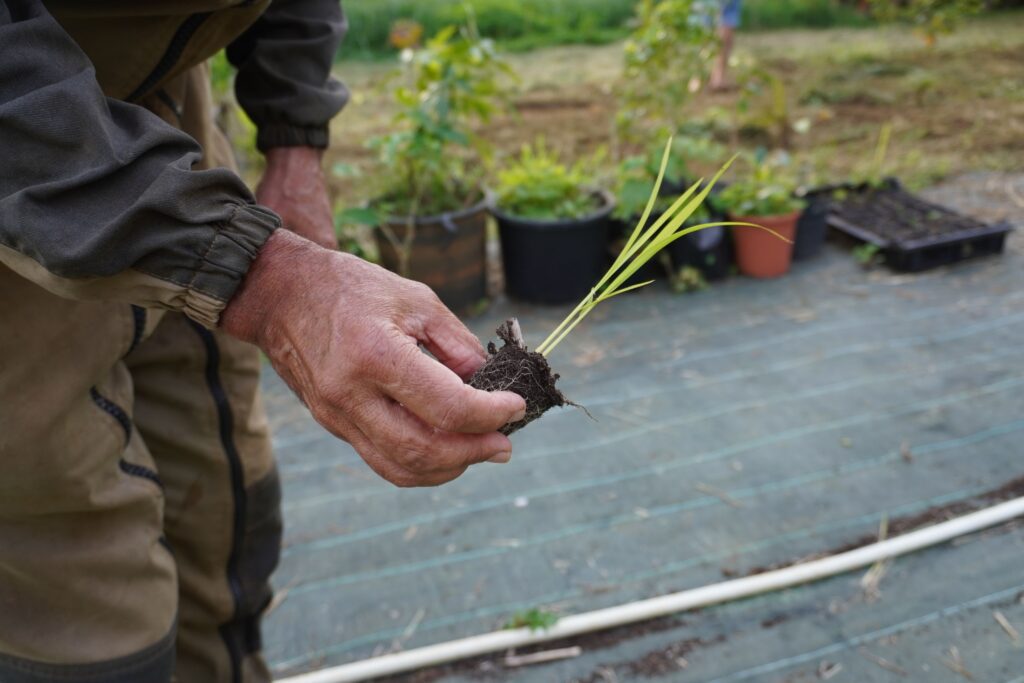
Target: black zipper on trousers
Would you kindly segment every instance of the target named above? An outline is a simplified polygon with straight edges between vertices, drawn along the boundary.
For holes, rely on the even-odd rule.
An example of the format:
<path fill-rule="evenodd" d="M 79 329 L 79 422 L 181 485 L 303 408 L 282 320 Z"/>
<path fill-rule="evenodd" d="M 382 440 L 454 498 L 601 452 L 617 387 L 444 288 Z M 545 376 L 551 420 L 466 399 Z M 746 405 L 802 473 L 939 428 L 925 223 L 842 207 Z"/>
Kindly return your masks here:
<path fill-rule="evenodd" d="M 132 428 L 132 423 L 126 412 L 119 406 L 104 396 L 100 394 L 96 387 L 90 388 L 90 396 L 92 400 L 96 405 L 114 418 L 124 430 L 126 444 L 130 439 Z"/>
<path fill-rule="evenodd" d="M 164 486 L 157 473 L 150 469 L 133 463 L 130 463 L 123 459 L 118 462 L 119 467 L 125 474 L 146 479 L 153 482 L 163 490 Z"/>
<path fill-rule="evenodd" d="M 133 317 L 133 337 L 128 352 L 131 353 L 137 346 L 141 340 L 144 333 L 147 319 L 147 313 L 145 309 L 135 305 L 131 305 Z"/>
<path fill-rule="evenodd" d="M 90 397 L 97 406 L 116 420 L 124 431 L 126 447 L 131 436 L 133 425 L 126 411 L 118 405 L 101 394 L 93 386 L 90 390 Z M 118 462 L 119 468 L 126 474 L 150 480 L 161 488 L 165 488 L 158 475 L 155 471 L 141 465 L 130 463 L 122 458 Z"/>
<path fill-rule="evenodd" d="M 243 596 L 238 567 L 240 552 L 240 544 L 245 532 L 247 498 L 243 478 L 242 464 L 233 437 L 233 416 L 219 373 L 220 355 L 216 340 L 211 332 L 193 321 L 188 321 L 203 342 L 207 355 L 205 374 L 208 387 L 217 409 L 220 440 L 228 461 L 234 505 L 233 536 L 227 565 L 227 579 L 235 604 L 235 619 L 239 619 Z M 241 683 L 241 670 L 242 654 L 236 640 L 222 626 L 221 634 L 229 653 L 232 664 L 232 683 Z"/>
<path fill-rule="evenodd" d="M 190 39 L 202 24 L 211 16 L 213 12 L 204 12 L 190 15 L 179 27 L 173 36 L 164 54 L 150 73 L 143 81 L 126 99 L 130 102 L 134 101 L 146 94 L 167 75 L 180 59 Z"/>

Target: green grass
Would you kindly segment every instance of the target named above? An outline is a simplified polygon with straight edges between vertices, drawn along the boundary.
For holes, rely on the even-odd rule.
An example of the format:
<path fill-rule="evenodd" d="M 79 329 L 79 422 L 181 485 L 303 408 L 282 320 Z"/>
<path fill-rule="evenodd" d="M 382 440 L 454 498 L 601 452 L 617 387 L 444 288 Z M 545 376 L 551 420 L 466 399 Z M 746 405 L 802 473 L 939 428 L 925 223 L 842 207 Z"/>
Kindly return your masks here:
<path fill-rule="evenodd" d="M 856 9 L 854 3 L 831 0 L 747 0 L 743 6 L 741 29 L 747 30 L 758 30 L 792 28 L 854 27 L 872 24 L 870 19 Z"/>
<path fill-rule="evenodd" d="M 341 53 L 342 57 L 370 57 L 393 54 L 388 38 L 392 23 L 398 19 L 412 19 L 421 24 L 428 36 L 445 26 L 466 20 L 465 3 L 472 6 L 482 35 L 495 39 L 507 50 L 522 51 L 547 46 L 571 44 L 604 44 L 624 37 L 628 32 L 636 0 L 344 0 L 343 5 L 348 16 L 350 29 Z M 753 30 L 798 27 L 859 26 L 870 22 L 849 4 L 833 0 L 747 0 L 744 4 L 742 29 Z"/>
<path fill-rule="evenodd" d="M 633 12 L 634 0 L 468 0 L 473 8 L 481 35 L 499 40 L 506 49 L 521 50 L 550 45 L 578 43 L 605 43 L 625 36 L 627 23 Z M 346 0 L 343 5 L 348 16 L 350 30 L 342 50 L 342 56 L 385 54 L 393 51 L 387 42 L 391 24 L 397 19 L 411 19 L 420 23 L 428 36 L 447 25 L 463 22 L 467 16 L 461 0 Z"/>

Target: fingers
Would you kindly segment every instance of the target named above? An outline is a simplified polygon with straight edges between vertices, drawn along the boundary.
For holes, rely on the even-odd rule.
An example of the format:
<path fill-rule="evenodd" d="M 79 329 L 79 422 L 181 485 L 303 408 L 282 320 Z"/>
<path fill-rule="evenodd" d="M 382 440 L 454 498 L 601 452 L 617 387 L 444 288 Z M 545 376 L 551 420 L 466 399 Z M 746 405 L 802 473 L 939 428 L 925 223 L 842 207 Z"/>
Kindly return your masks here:
<path fill-rule="evenodd" d="M 453 433 L 432 428 L 410 412 L 407 408 L 381 395 L 376 401 L 364 403 L 357 418 L 363 430 L 378 449 L 393 459 L 406 470 L 419 474 L 443 473 L 457 469 L 461 470 L 478 463 L 490 460 L 507 461 L 511 454 L 512 444 L 506 436 L 494 431 L 480 434 Z"/>
<path fill-rule="evenodd" d="M 511 444 L 507 437 L 498 433 L 476 435 L 447 433 L 432 429 L 402 407 L 383 396 L 361 401 L 345 416 L 339 415 L 322 421 L 327 428 L 349 441 L 372 469 L 382 477 L 398 486 L 437 486 L 461 476 L 469 466 L 485 461 L 508 462 L 511 456 Z"/>
<path fill-rule="evenodd" d="M 477 337 L 449 310 L 434 296 L 431 311 L 425 323 L 421 334 L 416 335 L 421 343 L 444 365 L 461 378 L 467 380 L 486 361 L 486 355 Z"/>
<path fill-rule="evenodd" d="M 442 431 L 469 434 L 482 434 L 496 431 L 510 422 L 519 421 L 525 414 L 526 406 L 522 396 L 509 392 L 486 392 L 475 389 L 466 384 L 453 372 L 436 360 L 426 355 L 410 342 L 410 347 L 389 367 L 383 371 L 386 379 L 380 386 L 383 393 L 402 405 L 428 425 Z"/>
<path fill-rule="evenodd" d="M 387 481 L 399 487 L 415 487 L 438 486 L 449 482 L 459 477 L 465 472 L 466 468 L 462 467 L 444 471 L 424 473 L 416 473 L 401 466 L 394 457 L 385 454 L 360 430 L 353 426 L 352 435 L 346 438 L 357 451 L 366 463 L 380 476 Z"/>

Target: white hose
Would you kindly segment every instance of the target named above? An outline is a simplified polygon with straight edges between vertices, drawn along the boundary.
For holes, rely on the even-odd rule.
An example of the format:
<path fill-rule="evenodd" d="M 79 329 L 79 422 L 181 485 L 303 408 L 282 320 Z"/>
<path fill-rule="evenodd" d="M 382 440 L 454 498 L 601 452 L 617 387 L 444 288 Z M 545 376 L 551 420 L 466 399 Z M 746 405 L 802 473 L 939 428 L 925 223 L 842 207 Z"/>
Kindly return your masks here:
<path fill-rule="evenodd" d="M 498 631 L 382 656 L 281 680 L 277 683 L 347 683 L 400 673 L 508 649 L 569 637 L 655 618 L 687 610 L 721 603 L 826 578 L 947 541 L 1024 515 L 1024 496 L 948 521 L 846 552 L 768 572 L 662 596 L 562 618 L 551 629 L 534 632 L 526 628 Z"/>

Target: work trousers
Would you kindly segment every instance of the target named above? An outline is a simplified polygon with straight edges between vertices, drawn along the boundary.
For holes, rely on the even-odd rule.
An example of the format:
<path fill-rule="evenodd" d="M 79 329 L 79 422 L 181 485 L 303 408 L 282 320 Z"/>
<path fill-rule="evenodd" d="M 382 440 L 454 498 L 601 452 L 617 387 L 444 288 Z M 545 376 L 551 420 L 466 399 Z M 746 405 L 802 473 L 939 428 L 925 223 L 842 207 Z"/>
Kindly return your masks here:
<path fill-rule="evenodd" d="M 0 265 L 0 681 L 6 683 L 257 683 L 271 680 L 261 655 L 260 616 L 271 600 L 269 579 L 281 552 L 280 490 L 259 390 L 260 357 L 256 348 L 194 323 L 181 314 L 104 301 L 77 301 L 59 298 Z M 195 138 L 204 147 L 203 167 L 235 166 L 230 147 L 214 123 L 208 69 L 203 65 L 172 81 L 142 104 Z"/>

